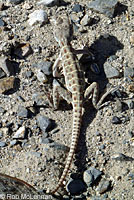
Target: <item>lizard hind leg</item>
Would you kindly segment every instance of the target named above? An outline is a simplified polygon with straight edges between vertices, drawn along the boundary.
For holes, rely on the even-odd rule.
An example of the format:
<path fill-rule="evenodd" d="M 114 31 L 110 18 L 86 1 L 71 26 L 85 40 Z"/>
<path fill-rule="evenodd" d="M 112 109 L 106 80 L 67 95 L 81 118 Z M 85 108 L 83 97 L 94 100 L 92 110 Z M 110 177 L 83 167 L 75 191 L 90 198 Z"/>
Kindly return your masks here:
<path fill-rule="evenodd" d="M 60 100 L 61 98 L 66 100 L 69 104 L 72 103 L 72 98 L 71 93 L 69 93 L 66 89 L 62 87 L 60 83 L 55 79 L 53 81 L 53 101 L 54 109 L 57 109 L 59 105 Z"/>
<path fill-rule="evenodd" d="M 92 93 L 92 103 L 94 107 L 98 110 L 99 109 L 106 104 L 102 102 L 104 101 L 104 100 L 110 93 L 115 92 L 118 88 L 119 87 L 112 88 L 108 90 L 108 91 L 103 94 L 99 100 L 98 102 L 99 91 L 99 87 L 97 82 L 93 82 L 86 90 L 84 94 L 84 101 L 86 101 L 90 96 Z"/>

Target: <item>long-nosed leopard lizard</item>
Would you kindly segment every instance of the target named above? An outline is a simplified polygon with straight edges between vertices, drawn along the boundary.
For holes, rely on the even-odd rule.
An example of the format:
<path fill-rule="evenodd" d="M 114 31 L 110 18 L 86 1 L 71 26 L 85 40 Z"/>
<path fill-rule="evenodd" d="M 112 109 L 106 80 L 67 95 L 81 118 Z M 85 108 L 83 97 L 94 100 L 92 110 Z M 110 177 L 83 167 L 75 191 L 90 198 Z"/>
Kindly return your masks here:
<path fill-rule="evenodd" d="M 79 136 L 82 118 L 82 109 L 84 100 L 89 98 L 89 97 L 92 92 L 92 100 L 93 106 L 97 109 L 98 109 L 104 99 L 113 89 L 109 91 L 106 92 L 101 98 L 97 104 L 98 90 L 98 86 L 96 82 L 93 82 L 86 90 L 84 94 L 85 82 L 85 80 L 83 71 L 82 71 L 79 63 L 77 58 L 74 54 L 72 50 L 72 48 L 69 41 L 70 39 L 70 23 L 69 19 L 67 15 L 63 15 L 54 20 L 53 18 L 52 22 L 54 25 L 54 35 L 56 40 L 59 44 L 60 48 L 60 54 L 56 61 L 55 62 L 53 68 L 53 76 L 56 77 L 58 68 L 59 61 L 63 62 L 62 63 L 63 74 L 65 79 L 65 83 L 67 90 L 63 88 L 61 88 L 59 83 L 54 78 L 53 87 L 53 98 L 54 108 L 58 109 L 57 108 L 59 103 L 59 98 L 60 96 L 65 99 L 66 99 L 68 103 L 72 103 L 73 109 L 73 121 L 72 136 L 72 140 L 69 153 L 67 158 L 65 167 L 61 177 L 55 189 L 51 191 L 49 191 L 49 193 L 54 194 L 59 188 L 63 183 L 65 179 L 71 164 L 75 151 Z"/>

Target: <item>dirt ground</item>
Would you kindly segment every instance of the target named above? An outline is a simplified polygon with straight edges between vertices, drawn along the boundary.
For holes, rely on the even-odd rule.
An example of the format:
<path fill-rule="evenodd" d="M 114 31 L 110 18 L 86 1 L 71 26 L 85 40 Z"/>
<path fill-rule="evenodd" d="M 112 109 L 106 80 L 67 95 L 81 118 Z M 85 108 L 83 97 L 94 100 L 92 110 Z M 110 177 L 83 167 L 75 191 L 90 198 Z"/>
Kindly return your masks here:
<path fill-rule="evenodd" d="M 79 4 L 84 8 L 81 14 L 76 13 L 80 19 L 87 14 L 92 18 L 92 23 L 86 26 L 74 24 L 74 37 L 71 42 L 73 48 L 78 49 L 82 48 L 86 44 L 95 57 L 95 62 L 99 66 L 100 72 L 99 74 L 94 73 L 88 63 L 84 64 L 87 84 L 97 81 L 100 87 L 100 95 L 105 92 L 106 88 L 119 86 L 118 93 L 109 95 L 105 100 L 109 104 L 96 111 L 93 107 L 91 100 L 84 105 L 85 109 L 82 122 L 81 132 L 76 153 L 70 170 L 66 179 L 66 183 L 73 175 L 82 179 L 84 171 L 91 166 L 94 167 L 102 172 L 101 179 L 91 187 L 87 187 L 85 191 L 80 194 L 70 195 L 64 191 L 63 193 L 63 199 L 85 199 L 134 200 L 134 165 L 133 158 L 134 144 L 133 140 L 134 130 L 134 112 L 133 99 L 134 95 L 133 82 L 133 73 L 129 77 L 125 77 L 124 73 L 127 67 L 133 70 L 134 66 L 134 4 L 132 0 L 120 0 L 117 11 L 111 19 L 104 15 L 89 9 L 88 6 L 89 1 L 75 1 L 68 0 L 69 4 L 65 5 L 48 7 L 43 5 L 38 5 L 36 0 L 30 1 L 26 0 L 16 5 L 3 1 L 5 8 L 0 11 L 3 21 L 5 22 L 4 29 L 0 26 L 1 35 L 0 38 L 0 46 L 5 45 L 5 49 L 0 52 L 1 56 L 7 56 L 9 60 L 18 64 L 18 70 L 14 75 L 18 82 L 14 91 L 3 94 L 0 94 L 0 105 L 4 110 L 4 112 L 0 111 L 0 141 L 4 141 L 6 145 L 0 148 L 0 172 L 21 179 L 30 184 L 39 190 L 44 190 L 55 187 L 63 169 L 71 141 L 72 119 L 72 107 L 64 101 L 62 101 L 58 110 L 55 110 L 51 107 L 47 105 L 46 91 L 52 94 L 52 86 L 53 76 L 48 74 L 46 83 L 41 82 L 37 77 L 38 71 L 35 65 L 43 61 L 51 61 L 53 64 L 59 54 L 60 49 L 53 35 L 53 27 L 50 22 L 52 17 L 56 14 L 68 13 L 71 16 L 74 5 Z M 39 23 L 31 26 L 28 24 L 29 14 L 38 9 L 42 9 L 48 14 L 48 22 L 42 25 Z M 37 117 L 41 115 L 45 116 L 54 121 L 55 125 L 52 129 L 45 134 L 40 129 L 37 122 Z M 20 44 L 30 44 L 32 50 L 30 55 L 21 58 L 14 55 L 14 50 L 17 41 Z M 18 139 L 16 145 L 11 145 L 15 132 L 23 125 L 28 131 L 28 137 L 23 139 Z M 119 72 L 118 76 L 109 78 L 103 74 L 105 64 L 114 68 Z M 104 179 L 109 180 L 110 186 L 104 193 L 100 194 L 97 190 L 98 184 Z M 17 115 L 20 105 L 28 109 L 33 113 L 31 117 L 21 118 Z M 33 98 L 33 94 L 37 94 L 44 99 L 41 106 L 35 105 Z M 121 159 L 118 153 L 124 154 L 127 158 Z M 115 117 L 117 117 L 120 121 L 116 123 Z M 43 137 L 49 139 L 42 142 Z M 51 140 L 58 145 L 53 146 Z M 32 73 L 31 77 L 27 72 Z M 65 193 L 67 198 L 64 198 Z"/>

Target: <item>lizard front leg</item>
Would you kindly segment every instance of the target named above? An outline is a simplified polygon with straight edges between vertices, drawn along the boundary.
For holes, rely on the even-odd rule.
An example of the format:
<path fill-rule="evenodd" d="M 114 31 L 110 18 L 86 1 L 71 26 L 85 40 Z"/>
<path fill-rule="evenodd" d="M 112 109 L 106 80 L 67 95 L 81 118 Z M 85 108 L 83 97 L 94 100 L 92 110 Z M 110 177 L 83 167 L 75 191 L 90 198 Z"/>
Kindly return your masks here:
<path fill-rule="evenodd" d="M 72 98 L 71 93 L 69 93 L 66 89 L 61 86 L 59 82 L 55 79 L 53 81 L 53 104 L 55 109 L 57 109 L 59 105 L 60 100 L 61 98 L 66 100 L 69 104 L 72 103 Z"/>

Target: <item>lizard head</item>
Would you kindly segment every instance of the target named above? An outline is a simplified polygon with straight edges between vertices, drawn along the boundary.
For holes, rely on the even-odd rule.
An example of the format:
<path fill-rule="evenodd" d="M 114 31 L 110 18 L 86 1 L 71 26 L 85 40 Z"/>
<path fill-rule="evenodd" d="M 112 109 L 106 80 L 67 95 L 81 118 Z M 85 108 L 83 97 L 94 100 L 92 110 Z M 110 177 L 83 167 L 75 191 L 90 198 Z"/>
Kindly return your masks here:
<path fill-rule="evenodd" d="M 62 42 L 65 43 L 69 40 L 70 40 L 71 34 L 71 24 L 69 18 L 66 14 L 64 14 L 52 19 L 51 21 L 54 26 L 54 36 L 56 40 L 59 44 L 61 46 L 62 46 Z"/>

